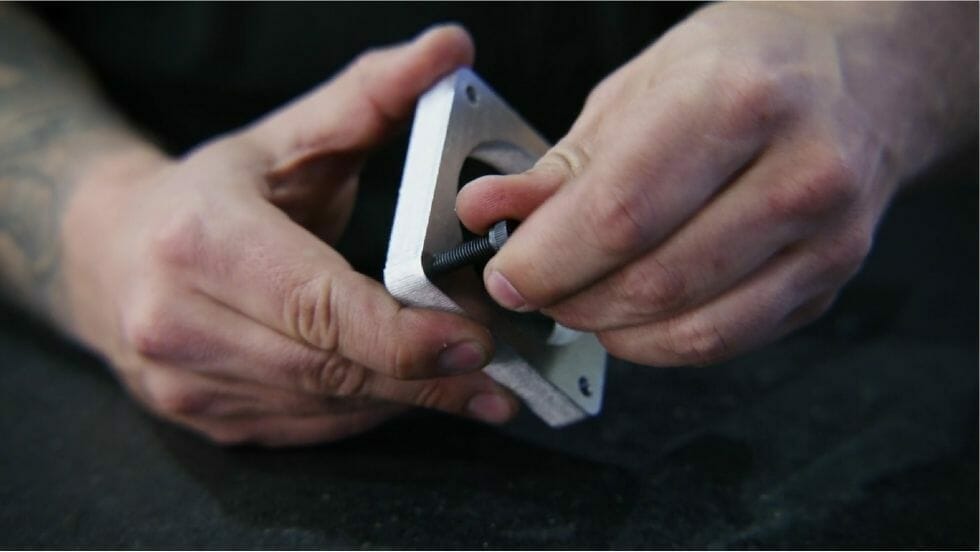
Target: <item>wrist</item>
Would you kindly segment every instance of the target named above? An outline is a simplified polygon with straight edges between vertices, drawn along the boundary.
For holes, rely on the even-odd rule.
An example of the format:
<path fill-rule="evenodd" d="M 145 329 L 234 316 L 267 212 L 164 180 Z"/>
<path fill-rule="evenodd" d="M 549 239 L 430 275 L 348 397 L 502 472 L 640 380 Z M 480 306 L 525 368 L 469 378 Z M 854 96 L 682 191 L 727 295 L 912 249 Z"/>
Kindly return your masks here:
<path fill-rule="evenodd" d="M 65 184 L 74 188 L 76 192 L 94 187 L 107 186 L 111 187 L 125 184 L 166 166 L 170 163 L 169 157 L 157 147 L 126 128 L 101 129 L 103 130 L 88 136 L 80 136 L 75 138 L 76 145 L 68 144 L 65 149 L 69 154 L 64 156 L 66 160 L 59 171 Z"/>
<path fill-rule="evenodd" d="M 51 316 L 63 330 L 88 346 L 105 354 L 111 347 L 100 341 L 115 333 L 112 304 L 124 290 L 126 283 L 117 276 L 127 257 L 127 244 L 132 234 L 130 219 L 137 204 L 131 200 L 138 186 L 169 165 L 169 159 L 152 145 L 129 135 L 113 138 L 113 147 L 101 148 L 98 153 L 76 158 L 77 163 L 64 183 L 72 188 L 70 197 L 64 207 L 59 239 L 62 259 L 58 289 L 60 301 L 50 306 Z"/>
<path fill-rule="evenodd" d="M 868 114 L 888 148 L 895 166 L 895 175 L 899 181 L 907 181 L 944 156 L 959 149 L 975 135 L 977 126 L 976 80 L 965 76 L 974 73 L 977 55 L 976 6 L 968 4 L 913 3 L 866 3 L 798 4 L 789 8 L 801 14 L 806 14 L 823 23 L 835 40 L 845 92 L 855 99 Z"/>
<path fill-rule="evenodd" d="M 88 159 L 77 168 L 74 177 L 75 195 L 83 194 L 123 192 L 137 182 L 143 181 L 154 173 L 163 170 L 171 164 L 171 160 L 159 150 L 147 143 L 133 142 L 110 151 L 106 151 L 95 157 Z"/>

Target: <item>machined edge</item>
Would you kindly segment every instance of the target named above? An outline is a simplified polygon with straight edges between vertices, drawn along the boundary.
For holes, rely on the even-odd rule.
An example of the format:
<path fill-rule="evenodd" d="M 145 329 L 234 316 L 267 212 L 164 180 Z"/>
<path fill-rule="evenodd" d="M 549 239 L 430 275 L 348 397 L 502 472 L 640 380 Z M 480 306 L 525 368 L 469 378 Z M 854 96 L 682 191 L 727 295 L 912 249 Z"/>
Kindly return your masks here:
<path fill-rule="evenodd" d="M 426 254 L 458 243 L 462 236 L 452 206 L 455 200 L 456 186 L 463 160 L 472 156 L 508 172 L 524 171 L 548 148 L 547 144 L 470 70 L 461 69 L 439 82 L 420 99 L 411 133 L 384 273 L 385 286 L 403 304 L 466 314 L 466 310 L 424 274 L 423 259 Z M 562 426 L 599 412 L 604 383 L 605 355 L 594 336 L 589 335 L 587 341 L 571 347 L 546 347 L 547 358 L 556 353 L 567 361 L 580 361 L 579 357 L 592 357 L 586 363 L 596 366 L 589 375 L 595 396 L 583 399 L 578 395 L 581 405 L 570 398 L 576 393 L 574 375 L 563 374 L 560 369 L 539 371 L 494 333 L 498 346 L 493 361 L 483 370 L 496 381 L 515 392 L 533 412 L 551 426 Z M 509 128 L 515 136 L 498 136 L 501 126 Z M 482 103 L 474 110 L 472 103 L 477 95 Z M 599 352 L 598 361 L 591 341 Z"/>

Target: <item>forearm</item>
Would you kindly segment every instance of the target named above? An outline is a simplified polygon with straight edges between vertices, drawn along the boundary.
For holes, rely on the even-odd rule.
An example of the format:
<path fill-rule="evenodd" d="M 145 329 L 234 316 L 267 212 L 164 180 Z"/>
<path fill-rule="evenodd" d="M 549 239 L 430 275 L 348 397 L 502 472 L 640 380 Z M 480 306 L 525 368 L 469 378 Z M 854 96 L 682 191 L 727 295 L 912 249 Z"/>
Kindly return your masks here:
<path fill-rule="evenodd" d="M 833 31 L 834 46 L 841 62 L 843 90 L 863 104 L 891 144 L 899 179 L 907 180 L 930 164 L 968 145 L 977 132 L 978 57 L 977 4 L 969 2 L 911 2 L 889 3 L 864 2 L 782 4 L 781 9 L 788 9 L 827 23 Z"/>
<path fill-rule="evenodd" d="M 0 284 L 3 294 L 45 318 L 61 323 L 68 315 L 63 306 L 61 223 L 65 209 L 80 180 L 96 168 L 131 152 L 152 150 L 103 101 L 82 65 L 69 50 L 29 15 L 13 6 L 3 4 L 0 8 Z"/>

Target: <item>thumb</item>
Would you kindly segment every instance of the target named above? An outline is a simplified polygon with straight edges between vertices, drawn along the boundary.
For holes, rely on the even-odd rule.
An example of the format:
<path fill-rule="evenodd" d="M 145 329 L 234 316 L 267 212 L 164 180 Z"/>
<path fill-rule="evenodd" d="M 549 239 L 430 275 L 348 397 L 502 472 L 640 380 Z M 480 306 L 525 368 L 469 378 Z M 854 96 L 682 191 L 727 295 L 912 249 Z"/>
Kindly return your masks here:
<path fill-rule="evenodd" d="M 438 80 L 458 67 L 471 64 L 474 56 L 474 46 L 468 33 L 459 25 L 442 25 L 429 30 L 407 44 L 369 51 L 360 56 L 335 78 L 292 103 L 272 113 L 254 125 L 247 133 L 271 155 L 273 170 L 285 170 L 309 158 L 328 153 L 365 150 L 377 145 L 401 125 L 411 113 L 418 97 Z"/>

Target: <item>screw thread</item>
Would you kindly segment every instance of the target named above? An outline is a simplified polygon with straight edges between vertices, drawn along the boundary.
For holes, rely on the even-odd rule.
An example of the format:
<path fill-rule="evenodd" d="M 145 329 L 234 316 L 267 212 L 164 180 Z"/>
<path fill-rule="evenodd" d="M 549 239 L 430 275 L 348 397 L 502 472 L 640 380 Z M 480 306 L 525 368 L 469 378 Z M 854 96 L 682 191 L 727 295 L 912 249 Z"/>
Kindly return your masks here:
<path fill-rule="evenodd" d="M 496 251 L 487 236 L 465 242 L 447 251 L 435 255 L 429 267 L 429 273 L 438 274 L 452 271 L 464 266 L 491 259 Z"/>

